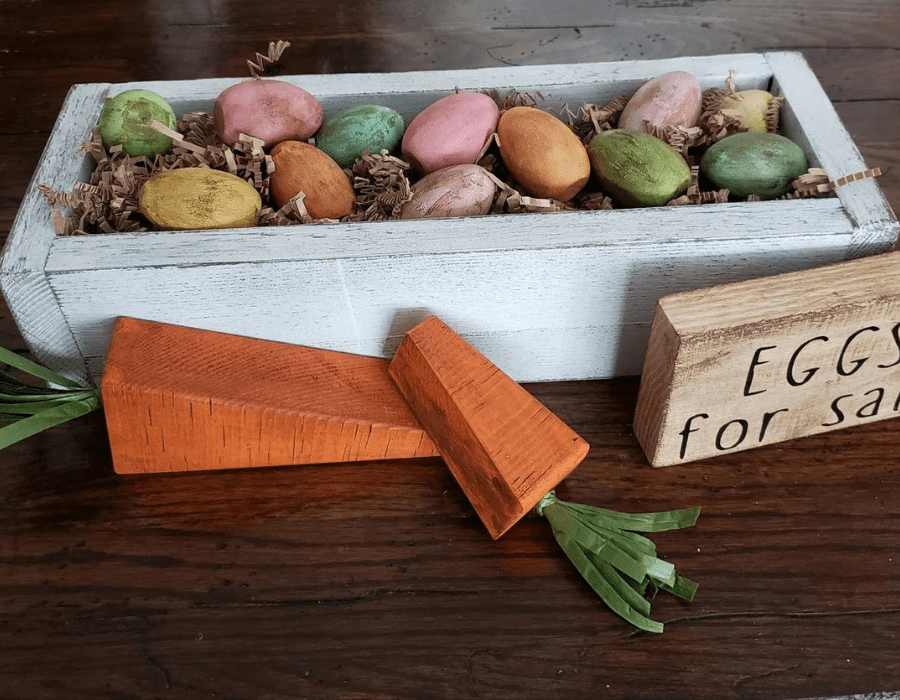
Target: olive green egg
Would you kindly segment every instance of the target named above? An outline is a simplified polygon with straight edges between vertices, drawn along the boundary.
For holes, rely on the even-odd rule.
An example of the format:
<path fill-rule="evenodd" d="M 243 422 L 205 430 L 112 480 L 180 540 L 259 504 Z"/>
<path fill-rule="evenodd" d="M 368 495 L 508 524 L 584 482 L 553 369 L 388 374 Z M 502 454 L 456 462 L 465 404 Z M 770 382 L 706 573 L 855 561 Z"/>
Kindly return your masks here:
<path fill-rule="evenodd" d="M 366 151 L 373 154 L 377 154 L 384 150 L 391 152 L 397 147 L 404 133 L 404 122 L 402 116 L 396 111 L 388 107 L 373 105 L 358 105 L 330 114 L 325 117 L 316 137 L 316 146 L 327 154 L 343 168 L 350 168 L 354 161 Z"/>
<path fill-rule="evenodd" d="M 125 153 L 132 156 L 154 156 L 165 152 L 172 146 L 172 138 L 155 130 L 149 124 L 155 120 L 173 130 L 177 124 L 175 113 L 166 100 L 157 94 L 147 90 L 135 89 L 125 91 L 105 101 L 98 123 L 99 131 L 103 142 L 108 146 L 121 145 Z"/>
<path fill-rule="evenodd" d="M 587 148 L 592 170 L 606 193 L 626 207 L 662 206 L 685 191 L 691 182 L 690 168 L 679 152 L 661 140 L 647 133 L 616 129 L 598 133 L 591 141 Z"/>
<path fill-rule="evenodd" d="M 756 195 L 763 199 L 772 199 L 783 195 L 789 191 L 794 180 L 806 173 L 809 167 L 807 159 L 802 149 L 788 138 L 776 134 L 741 132 L 724 138 L 712 145 L 704 154 L 700 163 L 700 173 L 716 187 L 729 190 L 731 194 L 741 197 Z"/>

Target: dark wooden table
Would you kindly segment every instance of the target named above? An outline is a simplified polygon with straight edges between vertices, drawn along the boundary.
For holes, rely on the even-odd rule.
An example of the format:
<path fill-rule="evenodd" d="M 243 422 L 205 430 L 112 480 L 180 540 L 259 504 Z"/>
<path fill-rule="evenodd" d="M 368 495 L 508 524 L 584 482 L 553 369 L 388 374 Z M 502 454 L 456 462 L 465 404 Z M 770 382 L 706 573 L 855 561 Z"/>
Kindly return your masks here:
<path fill-rule="evenodd" d="M 0 697 L 5 699 L 78 698 L 747 698 L 900 697 L 900 425 L 895 419 L 668 469 L 650 469 L 631 430 L 638 380 L 628 379 L 531 385 L 531 390 L 592 444 L 587 461 L 558 489 L 561 497 L 635 512 L 699 504 L 704 509 L 696 528 L 654 537 L 662 552 L 702 586 L 691 604 L 660 595 L 653 615 L 667 623 L 663 636 L 636 632 L 601 605 L 556 545 L 545 520 L 529 517 L 498 542 L 491 541 L 440 459 L 125 478 L 113 474 L 102 416 L 97 412 L 0 452 Z M 895 0 L 754 1 L 746 0 L 606 0 L 565 3 L 464 2 L 199 2 L 4 0 L 0 4 L 0 243 L 4 239 L 70 84 L 246 75 L 245 60 L 277 38 L 293 42 L 282 62 L 290 73 L 418 70 L 646 58 L 784 49 L 803 51 L 871 167 L 882 167 L 880 182 L 895 211 L 900 211 L 900 8 Z M 0 308 L 0 345 L 26 351 L 8 311 Z"/>

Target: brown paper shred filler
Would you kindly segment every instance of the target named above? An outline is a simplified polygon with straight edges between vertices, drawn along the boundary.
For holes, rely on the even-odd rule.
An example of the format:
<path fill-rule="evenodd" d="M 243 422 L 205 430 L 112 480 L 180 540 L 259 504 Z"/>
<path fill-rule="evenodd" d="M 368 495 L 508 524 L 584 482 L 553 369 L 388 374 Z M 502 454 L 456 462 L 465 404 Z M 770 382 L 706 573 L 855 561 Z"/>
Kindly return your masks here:
<path fill-rule="evenodd" d="M 373 221 L 394 218 L 399 215 L 403 204 L 412 197 L 410 180 L 411 164 L 389 154 L 385 149 L 378 154 L 365 153 L 355 161 L 350 172 L 354 188 L 357 194 L 357 208 L 350 220 L 365 221 Z"/>
<path fill-rule="evenodd" d="M 263 55 L 257 52 L 255 55 L 256 60 L 251 59 L 247 60 L 247 64 L 252 77 L 257 80 L 261 79 L 260 73 L 264 73 L 270 70 L 270 66 L 277 64 L 285 50 L 290 46 L 290 42 L 282 40 L 274 41 L 269 43 L 267 54 Z"/>
<path fill-rule="evenodd" d="M 647 132 L 666 143 L 687 158 L 689 149 L 693 148 L 704 141 L 705 135 L 700 127 L 667 126 L 661 127 L 652 124 L 645 120 L 644 125 Z"/>
<path fill-rule="evenodd" d="M 813 196 L 832 192 L 836 189 L 856 181 L 873 178 L 881 175 L 881 169 L 877 167 L 846 175 L 832 180 L 822 168 L 812 168 L 792 183 L 794 188 L 800 196 Z"/>
<path fill-rule="evenodd" d="M 628 101 L 628 97 L 620 96 L 605 105 L 585 104 L 581 107 L 580 121 L 573 130 L 585 146 L 601 131 L 613 129 L 617 125 L 619 117 Z"/>

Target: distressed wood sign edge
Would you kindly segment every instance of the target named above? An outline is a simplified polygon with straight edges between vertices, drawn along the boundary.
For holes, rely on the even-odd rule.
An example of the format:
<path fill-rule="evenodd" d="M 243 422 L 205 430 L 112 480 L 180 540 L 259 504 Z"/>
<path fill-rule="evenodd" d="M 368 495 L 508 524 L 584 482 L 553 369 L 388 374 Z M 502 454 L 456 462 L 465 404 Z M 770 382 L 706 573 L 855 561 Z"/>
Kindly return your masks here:
<path fill-rule="evenodd" d="M 826 266 L 668 295 L 660 298 L 656 307 L 634 417 L 634 431 L 652 467 L 669 466 L 900 415 L 900 382 L 885 388 L 900 370 L 900 250 Z M 700 395 L 709 407 L 740 409 L 725 417 L 704 409 L 693 410 Z M 866 404 L 848 411 L 853 389 L 868 397 Z M 749 406 L 758 409 L 764 399 L 770 407 L 751 419 L 740 412 Z M 880 358 L 863 357 L 862 349 L 877 341 Z M 811 402 L 821 406 L 827 419 L 809 414 Z M 815 332 L 798 340 L 804 329 Z M 876 382 L 872 370 L 880 372 Z M 844 338 L 833 335 L 840 329 Z"/>

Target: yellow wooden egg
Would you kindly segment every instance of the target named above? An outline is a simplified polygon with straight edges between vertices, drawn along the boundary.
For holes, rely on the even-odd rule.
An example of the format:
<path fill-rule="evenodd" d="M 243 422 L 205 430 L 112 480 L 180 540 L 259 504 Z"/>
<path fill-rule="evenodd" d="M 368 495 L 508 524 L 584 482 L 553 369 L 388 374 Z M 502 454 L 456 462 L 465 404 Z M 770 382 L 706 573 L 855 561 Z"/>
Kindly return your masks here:
<path fill-rule="evenodd" d="M 772 94 L 763 90 L 745 90 L 736 93 L 733 97 L 725 98 L 720 107 L 723 112 L 738 119 L 746 131 L 756 133 L 766 133 L 770 131 L 767 121 L 767 115 L 774 98 Z"/>
<path fill-rule="evenodd" d="M 140 197 L 140 211 L 156 228 L 189 230 L 234 228 L 255 226 L 257 216 L 261 208 L 261 197 L 254 187 L 244 180 L 227 172 L 200 167 L 186 167 L 154 174 L 143 186 Z"/>
<path fill-rule="evenodd" d="M 591 173 L 590 163 L 586 149 L 567 125 L 553 115 L 533 107 L 516 107 L 507 111 L 501 116 L 498 126 L 498 133 L 501 156 L 511 173 L 528 195 L 543 198 L 550 198 L 565 202 L 572 198 L 586 185 Z"/>
<path fill-rule="evenodd" d="M 310 216 L 317 219 L 322 218 L 336 219 L 351 214 L 355 208 L 356 196 L 348 177 L 337 163 L 325 152 L 307 143 L 293 140 L 280 142 L 270 153 L 276 168 L 270 178 L 271 193 L 278 206 L 282 207 L 293 197 L 302 191 L 305 196 L 303 202 Z"/>

